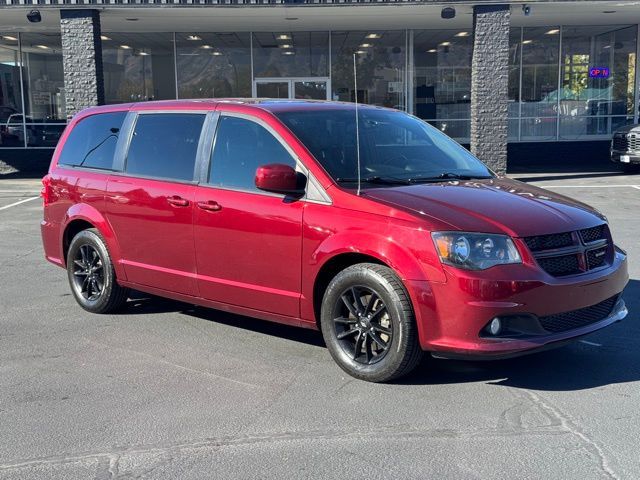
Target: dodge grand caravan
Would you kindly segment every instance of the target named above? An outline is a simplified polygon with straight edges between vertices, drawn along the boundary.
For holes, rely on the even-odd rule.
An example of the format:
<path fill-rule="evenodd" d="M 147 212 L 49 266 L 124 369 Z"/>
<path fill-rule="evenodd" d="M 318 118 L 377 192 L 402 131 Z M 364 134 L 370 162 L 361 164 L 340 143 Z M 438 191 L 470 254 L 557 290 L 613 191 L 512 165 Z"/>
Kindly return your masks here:
<path fill-rule="evenodd" d="M 555 346 L 623 319 L 628 312 L 620 295 L 628 280 L 626 253 L 615 245 L 605 217 L 589 206 L 557 194 L 498 176 L 458 144 L 419 119 L 392 109 L 328 102 L 259 100 L 175 101 L 105 106 L 84 110 L 70 122 L 55 151 L 48 175 L 43 180 L 44 217 L 42 231 L 46 259 L 66 269 L 71 289 L 81 308 L 103 314 L 124 306 L 130 289 L 276 322 L 321 330 L 332 358 L 350 375 L 370 381 L 388 381 L 412 371 L 424 351 L 440 357 L 504 358 Z"/>

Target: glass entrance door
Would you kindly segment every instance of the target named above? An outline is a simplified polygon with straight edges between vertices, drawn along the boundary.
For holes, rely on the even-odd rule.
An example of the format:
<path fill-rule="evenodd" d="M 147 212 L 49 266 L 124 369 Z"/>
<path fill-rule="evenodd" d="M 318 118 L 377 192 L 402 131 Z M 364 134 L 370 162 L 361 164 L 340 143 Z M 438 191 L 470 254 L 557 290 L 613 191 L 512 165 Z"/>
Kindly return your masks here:
<path fill-rule="evenodd" d="M 330 87 L 328 78 L 314 78 L 256 78 L 253 83 L 253 96 L 260 98 L 295 99 L 328 100 L 329 98 Z"/>

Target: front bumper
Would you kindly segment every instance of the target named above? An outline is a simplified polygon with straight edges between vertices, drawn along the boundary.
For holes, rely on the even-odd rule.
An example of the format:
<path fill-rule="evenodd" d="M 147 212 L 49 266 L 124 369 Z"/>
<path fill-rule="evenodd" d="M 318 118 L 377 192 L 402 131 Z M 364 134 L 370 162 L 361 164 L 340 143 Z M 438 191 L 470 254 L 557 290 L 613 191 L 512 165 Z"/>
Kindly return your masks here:
<path fill-rule="evenodd" d="M 532 265 L 507 265 L 480 272 L 471 272 L 446 268 L 447 279 L 446 283 L 426 282 L 411 282 L 409 288 L 418 312 L 420 346 L 437 357 L 494 359 L 516 356 L 557 346 L 621 320 L 628 314 L 623 300 L 619 296 L 628 281 L 626 254 L 616 250 L 612 264 L 604 269 L 570 277 L 557 278 L 549 276 Z M 520 332 L 512 336 L 491 337 L 485 334 L 484 328 L 494 317 L 515 316 L 531 317 L 533 323 L 538 318 L 579 310 L 599 304 L 613 297 L 619 298 L 605 318 L 560 332 L 540 331 L 539 324 L 528 334 Z"/>
<path fill-rule="evenodd" d="M 610 153 L 611 157 L 611 161 L 615 163 L 626 164 L 640 164 L 640 153 L 631 151 L 623 151 L 611 150 Z"/>

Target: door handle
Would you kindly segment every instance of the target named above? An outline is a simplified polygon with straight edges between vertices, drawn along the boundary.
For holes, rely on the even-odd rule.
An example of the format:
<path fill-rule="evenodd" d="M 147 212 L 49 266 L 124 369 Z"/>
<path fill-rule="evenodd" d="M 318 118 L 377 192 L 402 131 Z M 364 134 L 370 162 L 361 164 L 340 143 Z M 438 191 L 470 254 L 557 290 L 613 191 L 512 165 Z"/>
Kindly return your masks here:
<path fill-rule="evenodd" d="M 172 205 L 175 206 L 186 206 L 190 205 L 188 200 L 176 195 L 168 197 L 167 198 L 167 202 Z"/>
<path fill-rule="evenodd" d="M 211 200 L 207 201 L 205 201 L 197 202 L 197 206 L 202 209 L 208 211 L 217 211 L 221 210 L 222 206 L 215 201 Z"/>

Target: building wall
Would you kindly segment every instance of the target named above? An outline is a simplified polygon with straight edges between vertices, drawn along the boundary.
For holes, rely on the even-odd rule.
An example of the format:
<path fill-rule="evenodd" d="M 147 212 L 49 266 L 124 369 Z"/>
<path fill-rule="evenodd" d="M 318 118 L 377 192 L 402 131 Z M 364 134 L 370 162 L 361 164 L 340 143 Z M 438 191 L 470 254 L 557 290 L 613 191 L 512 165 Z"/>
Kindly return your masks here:
<path fill-rule="evenodd" d="M 621 24 L 569 27 L 558 24 L 541 27 L 510 27 L 506 49 L 503 36 L 491 34 L 481 61 L 473 62 L 473 26 L 459 29 L 292 32 L 292 56 L 281 55 L 288 40 L 279 40 L 276 32 L 261 32 L 257 21 L 256 32 L 226 32 L 139 32 L 133 22 L 128 32 L 107 32 L 100 42 L 100 26 L 95 17 L 61 23 L 62 36 L 40 35 L 35 25 L 30 32 L 15 34 L 0 32 L 0 130 L 4 131 L 0 148 L 53 148 L 67 115 L 86 105 L 100 102 L 100 84 L 105 84 L 104 103 L 180 98 L 247 96 L 256 93 L 255 76 L 299 76 L 328 78 L 328 98 L 349 101 L 355 100 L 350 62 L 353 50 L 358 49 L 359 78 L 358 97 L 361 101 L 410 111 L 464 144 L 471 140 L 472 117 L 476 118 L 474 143 L 495 140 L 481 156 L 487 162 L 504 155 L 504 125 L 494 126 L 492 120 L 505 117 L 503 88 L 492 88 L 507 81 L 507 139 L 508 143 L 606 141 L 617 127 L 637 120 L 638 103 L 635 67 L 638 59 L 637 25 Z M 608 79 L 589 78 L 588 69 L 602 62 L 611 67 Z M 475 89 L 476 107 L 472 116 L 472 77 L 486 90 Z M 67 85 L 61 77 L 64 50 L 66 77 L 76 79 Z M 505 24 L 495 24 L 499 32 L 505 33 Z M 15 125 L 6 125 L 12 112 Z M 81 85 L 73 92 L 68 85 Z M 195 34 L 200 40 L 187 39 Z M 511 158 L 518 149 L 510 149 Z"/>

